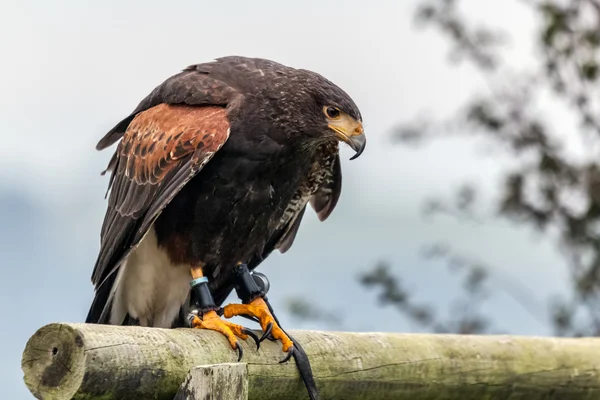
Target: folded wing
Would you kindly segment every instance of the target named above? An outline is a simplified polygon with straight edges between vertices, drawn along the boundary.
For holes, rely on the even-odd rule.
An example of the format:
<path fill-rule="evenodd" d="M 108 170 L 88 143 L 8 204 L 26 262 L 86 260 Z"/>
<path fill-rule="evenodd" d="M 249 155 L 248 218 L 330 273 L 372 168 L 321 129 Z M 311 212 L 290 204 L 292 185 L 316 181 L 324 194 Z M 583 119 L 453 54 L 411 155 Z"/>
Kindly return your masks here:
<path fill-rule="evenodd" d="M 96 287 L 96 295 L 86 322 L 103 322 L 106 318 L 111 288 L 120 264 L 142 239 L 161 212 L 181 189 L 212 157 L 223 145 L 229 137 L 229 124 L 225 108 L 216 106 L 195 106 L 160 104 L 136 115 L 126 129 L 109 166 L 112 173 L 109 185 L 110 194 L 107 211 L 101 232 L 101 249 L 91 279 Z"/>

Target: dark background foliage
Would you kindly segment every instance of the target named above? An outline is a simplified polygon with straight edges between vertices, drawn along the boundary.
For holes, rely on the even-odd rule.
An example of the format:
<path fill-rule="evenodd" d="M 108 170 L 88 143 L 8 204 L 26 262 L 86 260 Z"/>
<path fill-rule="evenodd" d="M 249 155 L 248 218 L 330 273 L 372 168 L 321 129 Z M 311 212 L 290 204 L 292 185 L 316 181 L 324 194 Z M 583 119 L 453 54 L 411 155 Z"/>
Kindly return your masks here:
<path fill-rule="evenodd" d="M 416 152 L 424 145 L 458 135 L 485 142 L 491 150 L 486 156 L 509 158 L 511 167 L 503 171 L 495 196 L 482 198 L 481 189 L 471 182 L 465 182 L 455 189 L 454 196 L 430 199 L 423 204 L 424 216 L 450 215 L 461 220 L 484 224 L 497 219 L 505 219 L 517 226 L 533 227 L 547 240 L 559 247 L 566 261 L 570 283 L 570 295 L 541 299 L 537 298 L 535 282 L 519 282 L 518 277 L 488 283 L 488 276 L 501 268 L 491 260 L 476 260 L 456 252 L 446 243 L 425 243 L 424 257 L 442 259 L 462 282 L 462 294 L 451 302 L 448 318 L 433 306 L 415 300 L 414 293 L 406 288 L 392 261 L 385 260 L 365 270 L 358 279 L 366 291 L 377 293 L 381 305 L 390 307 L 426 330 L 434 332 L 475 333 L 504 332 L 501 326 L 495 326 L 493 315 L 485 315 L 480 308 L 489 297 L 500 291 L 506 292 L 528 311 L 532 318 L 552 327 L 553 332 L 560 336 L 595 336 L 600 334 L 600 166 L 599 162 L 600 128 L 599 96 L 600 0 L 548 1 L 521 1 L 536 18 L 534 64 L 523 67 L 513 66 L 503 50 L 520 37 L 511 37 L 510 29 L 481 25 L 469 17 L 468 6 L 459 0 L 432 0 L 421 2 L 415 11 L 414 17 L 420 28 L 435 29 L 450 45 L 449 68 L 458 63 L 469 64 L 486 83 L 487 91 L 472 94 L 469 100 L 458 106 L 454 115 L 447 120 L 419 119 L 400 122 L 392 134 L 398 146 L 412 146 Z M 329 318 L 332 314 L 305 300 L 295 298 L 288 301 L 289 309 L 297 318 L 320 320 L 340 328 L 341 321 Z M 551 117 L 557 113 L 565 114 L 572 123 L 570 127 L 556 126 Z M 578 142 L 582 151 L 575 155 L 566 142 Z M 539 312 L 545 306 L 548 312 Z"/>

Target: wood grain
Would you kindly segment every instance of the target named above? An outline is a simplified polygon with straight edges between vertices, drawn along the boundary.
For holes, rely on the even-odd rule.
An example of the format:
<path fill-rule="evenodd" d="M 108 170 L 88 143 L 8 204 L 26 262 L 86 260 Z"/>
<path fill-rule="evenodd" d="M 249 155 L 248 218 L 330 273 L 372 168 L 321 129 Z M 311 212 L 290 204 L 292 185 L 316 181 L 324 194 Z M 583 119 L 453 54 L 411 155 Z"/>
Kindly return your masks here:
<path fill-rule="evenodd" d="M 303 346 L 308 355 L 322 399 L 330 399 L 493 400 L 595 400 L 600 398 L 600 338 L 552 338 L 505 336 L 487 336 L 299 331 L 289 333 Z M 231 349 L 225 338 L 216 332 L 188 329 L 169 329 L 57 323 L 44 326 L 31 337 L 23 353 L 22 366 L 26 386 L 39 399 L 172 399 L 194 366 L 237 362 L 237 353 Z M 279 343 L 265 341 L 258 352 L 252 342 L 241 341 L 248 375 L 248 399 L 306 399 L 307 395 L 294 363 L 278 364 L 283 355 Z"/>

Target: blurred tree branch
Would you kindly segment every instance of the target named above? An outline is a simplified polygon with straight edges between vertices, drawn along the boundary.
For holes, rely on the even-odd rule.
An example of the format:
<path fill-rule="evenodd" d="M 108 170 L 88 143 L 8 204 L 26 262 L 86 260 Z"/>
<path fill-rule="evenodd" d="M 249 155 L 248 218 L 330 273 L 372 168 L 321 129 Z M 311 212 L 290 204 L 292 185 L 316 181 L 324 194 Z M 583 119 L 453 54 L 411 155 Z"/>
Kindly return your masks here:
<path fill-rule="evenodd" d="M 291 296 L 286 299 L 284 306 L 291 315 L 296 319 L 300 321 L 308 321 L 317 322 L 331 328 L 342 329 L 344 316 L 339 312 L 328 311 L 323 307 L 310 301 L 304 297 L 300 296 Z"/>
<path fill-rule="evenodd" d="M 504 173 L 501 195 L 496 204 L 496 216 L 533 227 L 543 232 L 557 231 L 560 247 L 568 262 L 572 285 L 572 297 L 567 300 L 556 298 L 551 304 L 552 324 L 557 335 L 600 335 L 600 201 L 600 165 L 597 161 L 600 129 L 598 117 L 598 67 L 600 43 L 600 1 L 590 0 L 550 1 L 523 1 L 538 19 L 539 27 L 535 41 L 538 56 L 532 68 L 498 74 L 500 70 L 510 70 L 501 61 L 497 40 L 481 41 L 480 37 L 498 38 L 506 35 L 492 30 L 486 33 L 468 28 L 469 21 L 457 11 L 460 1 L 432 0 L 421 5 L 417 12 L 417 20 L 442 30 L 454 49 L 468 49 L 465 61 L 478 68 L 488 83 L 491 93 L 475 95 L 455 116 L 453 123 L 465 129 L 455 129 L 454 133 L 478 135 L 501 145 L 510 153 L 516 165 Z M 419 131 L 409 122 L 396 133 L 400 140 L 407 137 L 406 132 L 410 131 L 410 140 L 440 138 L 441 131 L 431 128 Z M 435 199 L 436 207 L 429 210 L 459 214 L 466 209 L 462 205 L 465 194 L 464 189 L 458 191 L 456 201 Z M 576 122 L 569 132 L 556 132 L 553 115 L 548 103 L 569 114 Z M 579 158 L 567 151 L 568 140 L 581 142 L 587 154 Z M 470 198 L 476 198 L 473 186 L 462 186 L 471 188 Z M 474 202 L 466 202 L 471 208 Z"/>
<path fill-rule="evenodd" d="M 510 38 L 510 31 L 474 23 L 460 0 L 422 0 L 415 11 L 415 20 L 419 27 L 434 27 L 449 41 L 451 63 L 466 63 L 476 69 L 487 84 L 487 93 L 475 93 L 448 121 L 422 120 L 405 121 L 394 130 L 394 138 L 401 144 L 425 143 L 453 135 L 482 138 L 505 150 L 513 162 L 503 173 L 499 197 L 495 199 L 492 215 L 484 216 L 477 209 L 481 204 L 476 186 L 469 183 L 462 184 L 452 199 L 436 198 L 426 202 L 425 211 L 428 215 L 444 213 L 463 219 L 474 219 L 482 223 L 493 218 L 510 220 L 518 225 L 530 226 L 557 242 L 569 268 L 571 295 L 567 298 L 555 297 L 549 303 L 549 317 L 542 317 L 537 309 L 533 312 L 524 299 L 536 297 L 522 289 L 519 301 L 536 318 L 550 324 L 557 335 L 574 336 L 600 336 L 600 163 L 600 92 L 598 83 L 600 76 L 600 0 L 521 0 L 522 5 L 534 16 L 537 22 L 534 40 L 536 55 L 534 64 L 518 67 L 508 65 L 505 50 Z M 455 301 L 463 312 L 454 314 L 449 321 L 442 320 L 432 307 L 414 302 L 413 296 L 404 289 L 403 282 L 387 263 L 380 263 L 360 277 L 361 284 L 372 290 L 377 290 L 381 303 L 393 306 L 402 314 L 423 327 L 438 332 L 481 333 L 491 330 L 492 322 L 481 315 L 479 307 L 489 294 L 485 284 L 492 270 L 483 263 L 466 261 L 446 248 L 441 254 L 451 268 L 459 263 L 464 273 L 464 297 Z M 557 113 L 575 122 L 566 130 L 556 128 Z M 502 290 L 511 292 L 511 288 L 504 286 Z M 579 153 L 571 150 L 578 145 Z"/>
<path fill-rule="evenodd" d="M 492 333 L 491 321 L 482 315 L 479 307 L 487 296 L 488 292 L 485 283 L 487 275 L 485 269 L 472 265 L 463 265 L 467 270 L 463 278 L 464 295 L 457 299 L 450 305 L 452 318 L 442 319 L 431 305 L 421 304 L 413 300 L 413 296 L 403 287 L 401 278 L 394 275 L 389 264 L 381 262 L 370 271 L 360 275 L 360 282 L 368 288 L 379 289 L 379 300 L 381 304 L 393 306 L 401 313 L 420 326 L 437 333 L 445 333 L 452 332 L 465 334 L 486 333 Z"/>

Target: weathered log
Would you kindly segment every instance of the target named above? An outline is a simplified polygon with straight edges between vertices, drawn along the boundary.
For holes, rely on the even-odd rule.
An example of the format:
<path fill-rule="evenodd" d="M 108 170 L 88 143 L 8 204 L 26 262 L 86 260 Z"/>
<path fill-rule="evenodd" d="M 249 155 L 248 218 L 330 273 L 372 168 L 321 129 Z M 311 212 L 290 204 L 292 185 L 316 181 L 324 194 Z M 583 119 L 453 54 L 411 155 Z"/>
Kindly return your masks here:
<path fill-rule="evenodd" d="M 248 379 L 247 364 L 243 363 L 224 363 L 195 367 L 193 367 L 186 380 L 181 386 L 174 400 L 248 400 Z"/>
<path fill-rule="evenodd" d="M 315 378 L 323 399 L 345 399 L 478 400 L 482 399 L 573 400 L 600 400 L 600 338 L 543 338 L 508 336 L 489 336 L 291 331 L 292 335 L 302 344 L 311 361 Z M 173 399 L 191 369 L 195 366 L 235 362 L 238 356 L 219 333 L 188 329 L 166 329 L 77 324 L 51 324 L 41 328 L 28 341 L 22 360 L 25 384 L 38 399 Z M 247 365 L 249 399 L 306 399 L 307 395 L 293 362 L 277 364 L 283 355 L 279 344 L 266 340 L 257 352 L 252 341 L 244 343 L 244 361 Z"/>

